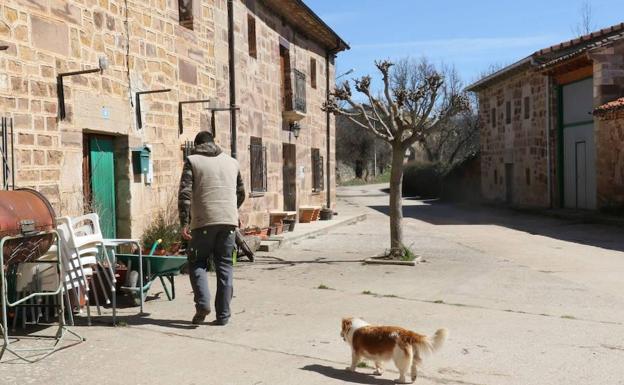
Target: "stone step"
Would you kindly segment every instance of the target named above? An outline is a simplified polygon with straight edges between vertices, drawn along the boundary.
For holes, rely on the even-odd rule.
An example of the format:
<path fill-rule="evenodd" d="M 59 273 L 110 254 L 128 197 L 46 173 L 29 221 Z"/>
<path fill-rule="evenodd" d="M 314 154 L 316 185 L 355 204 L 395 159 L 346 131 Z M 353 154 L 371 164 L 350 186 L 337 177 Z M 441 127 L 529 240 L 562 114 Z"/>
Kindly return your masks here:
<path fill-rule="evenodd" d="M 263 252 L 270 252 L 278 248 L 279 248 L 281 242 L 280 241 L 266 240 L 262 241 L 258 250 L 258 251 Z"/>

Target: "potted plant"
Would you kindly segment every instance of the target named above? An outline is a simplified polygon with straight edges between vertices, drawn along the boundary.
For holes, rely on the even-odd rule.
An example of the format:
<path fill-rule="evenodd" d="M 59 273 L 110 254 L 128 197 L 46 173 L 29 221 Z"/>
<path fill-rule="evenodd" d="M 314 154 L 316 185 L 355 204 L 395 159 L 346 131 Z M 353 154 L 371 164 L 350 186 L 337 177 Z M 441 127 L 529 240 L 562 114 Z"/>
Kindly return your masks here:
<path fill-rule="evenodd" d="M 161 240 L 154 252 L 155 255 L 168 255 L 175 254 L 179 251 L 181 243 L 181 239 L 179 231 L 179 226 L 177 221 L 168 219 L 165 214 L 161 212 L 156 217 L 154 221 L 148 225 L 143 234 L 141 241 L 144 251 L 149 252 L 157 241 Z"/>
<path fill-rule="evenodd" d="M 333 217 L 333 211 L 332 209 L 327 207 L 328 206 L 325 206 L 321 209 L 320 214 L 320 220 L 331 220 Z"/>

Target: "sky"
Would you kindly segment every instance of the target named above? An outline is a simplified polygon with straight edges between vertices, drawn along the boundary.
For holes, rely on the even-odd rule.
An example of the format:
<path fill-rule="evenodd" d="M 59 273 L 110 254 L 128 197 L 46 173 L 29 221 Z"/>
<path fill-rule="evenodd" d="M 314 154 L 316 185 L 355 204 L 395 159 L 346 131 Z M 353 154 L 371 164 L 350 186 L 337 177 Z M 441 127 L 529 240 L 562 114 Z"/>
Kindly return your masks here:
<path fill-rule="evenodd" d="M 424 56 L 438 64 L 454 65 L 466 85 L 475 81 L 492 65 L 508 65 L 527 56 L 537 50 L 575 37 L 574 31 L 581 19 L 581 9 L 585 2 L 591 6 L 592 26 L 598 29 L 624 22 L 624 0 L 453 0 L 303 0 L 314 11 L 351 46 L 350 50 L 339 54 L 337 61 L 337 77 L 353 68 L 353 73 L 344 77 L 349 79 L 368 74 L 375 76 L 379 71 L 373 66 L 376 59 L 420 58 Z"/>

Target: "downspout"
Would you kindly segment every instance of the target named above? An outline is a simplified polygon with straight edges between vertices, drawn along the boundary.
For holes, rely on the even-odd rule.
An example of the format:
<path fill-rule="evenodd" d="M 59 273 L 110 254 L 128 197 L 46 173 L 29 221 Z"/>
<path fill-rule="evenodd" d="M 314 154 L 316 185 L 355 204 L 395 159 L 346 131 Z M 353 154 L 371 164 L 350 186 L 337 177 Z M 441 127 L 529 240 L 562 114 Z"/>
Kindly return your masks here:
<path fill-rule="evenodd" d="M 551 156 L 551 139 L 550 134 L 551 130 L 552 118 L 551 110 L 552 106 L 551 99 L 551 88 L 552 84 L 550 75 L 546 75 L 546 117 L 547 121 L 546 128 L 546 148 L 547 170 L 548 203 L 549 208 L 553 207 L 552 176 L 551 175 L 552 171 Z"/>
<path fill-rule="evenodd" d="M 233 0 L 228 0 L 227 6 L 228 20 L 228 57 L 229 79 L 229 90 L 230 112 L 231 147 L 231 155 L 233 158 L 237 158 L 237 134 L 236 109 L 235 111 L 236 103 L 236 96 L 235 59 L 234 19 L 234 7 Z"/>
<path fill-rule="evenodd" d="M 330 141 L 330 131 L 331 119 L 329 109 L 326 112 L 326 166 L 327 170 L 326 174 L 327 194 L 327 208 L 331 210 L 331 171 L 330 152 L 331 148 Z M 330 56 L 331 54 L 329 50 L 327 50 L 325 59 L 326 61 L 325 65 L 326 73 L 326 103 L 329 103 L 330 99 Z"/>

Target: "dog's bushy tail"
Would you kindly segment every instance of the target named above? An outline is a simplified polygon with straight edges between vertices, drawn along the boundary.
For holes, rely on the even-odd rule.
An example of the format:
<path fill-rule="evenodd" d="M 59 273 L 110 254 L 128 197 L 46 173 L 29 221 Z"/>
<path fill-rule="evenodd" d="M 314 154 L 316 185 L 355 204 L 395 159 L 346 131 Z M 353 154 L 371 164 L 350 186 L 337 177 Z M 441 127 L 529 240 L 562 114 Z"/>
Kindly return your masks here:
<path fill-rule="evenodd" d="M 422 336 L 425 338 L 421 338 L 415 341 L 414 345 L 416 346 L 419 352 L 424 353 L 432 353 L 440 349 L 446 340 L 449 334 L 448 329 L 442 328 L 436 331 L 433 336 Z"/>

